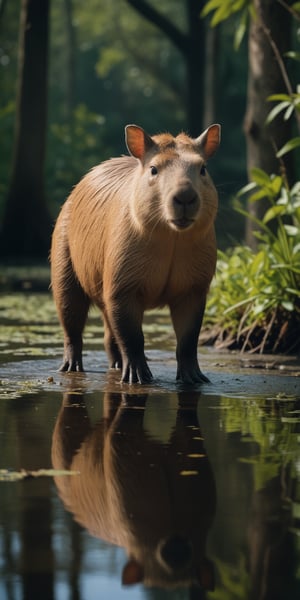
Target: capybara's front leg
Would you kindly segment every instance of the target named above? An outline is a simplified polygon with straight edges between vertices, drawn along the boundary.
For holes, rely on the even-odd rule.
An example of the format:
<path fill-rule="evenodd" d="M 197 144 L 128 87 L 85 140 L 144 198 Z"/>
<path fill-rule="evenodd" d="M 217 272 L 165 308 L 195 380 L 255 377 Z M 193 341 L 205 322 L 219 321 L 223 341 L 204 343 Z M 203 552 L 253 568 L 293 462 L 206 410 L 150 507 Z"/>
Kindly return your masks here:
<path fill-rule="evenodd" d="M 138 383 L 143 384 L 148 383 L 152 380 L 152 375 L 147 363 L 144 353 L 144 338 L 142 330 L 142 309 L 130 299 L 125 303 L 123 298 L 121 303 L 110 301 L 111 308 L 109 312 L 109 320 L 114 336 L 117 341 L 122 357 L 122 370 L 121 383 Z"/>
<path fill-rule="evenodd" d="M 198 362 L 197 355 L 197 350 L 198 340 L 203 318 L 206 297 L 192 296 L 188 296 L 175 302 L 170 307 L 171 315 L 177 339 L 177 347 L 176 351 L 177 365 L 177 381 L 189 384 L 208 382 L 208 378 L 201 372 Z"/>

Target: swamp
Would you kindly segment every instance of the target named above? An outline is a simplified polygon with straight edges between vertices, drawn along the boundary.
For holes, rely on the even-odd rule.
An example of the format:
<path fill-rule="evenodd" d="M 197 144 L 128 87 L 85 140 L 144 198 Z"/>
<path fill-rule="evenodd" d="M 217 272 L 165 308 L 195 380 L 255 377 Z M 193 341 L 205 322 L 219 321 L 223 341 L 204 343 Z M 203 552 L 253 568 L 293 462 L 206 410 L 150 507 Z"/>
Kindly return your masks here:
<path fill-rule="evenodd" d="M 293 600 L 300 596 L 300 364 L 295 356 L 261 355 L 216 350 L 199 346 L 200 365 L 211 382 L 196 386 L 181 386 L 175 383 L 175 341 L 167 310 L 146 313 L 144 325 L 146 351 L 154 378 L 152 386 L 119 384 L 119 371 L 109 371 L 102 343 L 102 326 L 98 312 L 92 310 L 84 336 L 85 373 L 58 373 L 62 351 L 62 334 L 47 281 L 48 273 L 43 271 L 36 282 L 22 273 L 22 286 L 15 277 L 13 288 L 8 290 L 6 276 L 2 270 L 0 305 L 1 346 L 0 407 L 0 597 L 4 599 L 34 598 L 91 600 L 95 598 L 166 599 L 205 598 L 212 600 L 263 598 Z"/>

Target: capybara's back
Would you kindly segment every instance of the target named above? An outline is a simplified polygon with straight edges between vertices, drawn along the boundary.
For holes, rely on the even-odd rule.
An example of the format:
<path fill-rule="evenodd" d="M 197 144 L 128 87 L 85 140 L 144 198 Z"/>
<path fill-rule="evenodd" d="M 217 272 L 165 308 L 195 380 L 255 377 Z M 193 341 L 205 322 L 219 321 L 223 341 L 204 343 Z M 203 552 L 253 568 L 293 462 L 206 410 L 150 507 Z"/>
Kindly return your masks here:
<path fill-rule="evenodd" d="M 65 334 L 64 360 L 60 370 L 67 371 L 82 370 L 82 335 L 90 303 L 96 304 L 102 310 L 105 330 L 105 346 L 111 368 L 122 368 L 122 383 L 149 382 L 152 376 L 145 358 L 142 325 L 143 313 L 147 309 L 168 304 L 177 340 L 177 379 L 189 384 L 208 380 L 200 371 L 197 358 L 197 346 L 208 288 L 215 270 L 216 252 L 214 225 L 217 208 L 217 192 L 207 171 L 206 163 L 219 147 L 220 125 L 212 125 L 195 140 L 182 133 L 175 138 L 168 134 L 150 136 L 138 126 L 128 125 L 126 129 L 126 144 L 131 155 L 109 160 L 95 167 L 76 186 L 63 206 L 54 230 L 51 253 L 52 287 L 58 312 Z"/>

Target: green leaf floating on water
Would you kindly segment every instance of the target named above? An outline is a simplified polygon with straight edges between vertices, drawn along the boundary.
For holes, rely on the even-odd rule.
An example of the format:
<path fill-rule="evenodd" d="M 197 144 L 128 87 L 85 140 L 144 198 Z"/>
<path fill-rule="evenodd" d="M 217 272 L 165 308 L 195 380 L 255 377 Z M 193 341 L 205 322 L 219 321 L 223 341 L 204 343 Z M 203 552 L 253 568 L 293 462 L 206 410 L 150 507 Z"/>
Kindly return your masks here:
<path fill-rule="evenodd" d="M 10 482 L 19 481 L 25 479 L 42 477 L 46 477 L 69 476 L 78 475 L 81 473 L 78 471 L 48 469 L 28 470 L 22 469 L 19 471 L 12 471 L 5 469 L 0 469 L 0 481 L 6 481 Z"/>

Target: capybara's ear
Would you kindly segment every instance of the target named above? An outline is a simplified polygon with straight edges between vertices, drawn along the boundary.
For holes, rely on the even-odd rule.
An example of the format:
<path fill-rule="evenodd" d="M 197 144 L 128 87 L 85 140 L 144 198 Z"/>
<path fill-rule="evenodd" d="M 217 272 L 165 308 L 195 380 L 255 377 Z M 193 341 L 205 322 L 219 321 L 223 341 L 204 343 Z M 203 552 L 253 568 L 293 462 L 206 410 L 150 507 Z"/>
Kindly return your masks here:
<path fill-rule="evenodd" d="M 143 581 L 144 577 L 144 570 L 142 566 L 134 558 L 130 558 L 126 564 L 123 569 L 122 576 L 122 585 L 131 585 L 139 583 Z"/>
<path fill-rule="evenodd" d="M 143 161 L 145 155 L 155 144 L 151 137 L 140 127 L 134 124 L 130 124 L 125 127 L 125 139 L 128 150 L 131 155 L 140 160 Z"/>
<path fill-rule="evenodd" d="M 201 155 L 207 160 L 213 156 L 217 150 L 220 144 L 221 136 L 221 126 L 218 124 L 213 124 L 204 131 L 199 137 L 195 139 L 196 144 Z"/>

